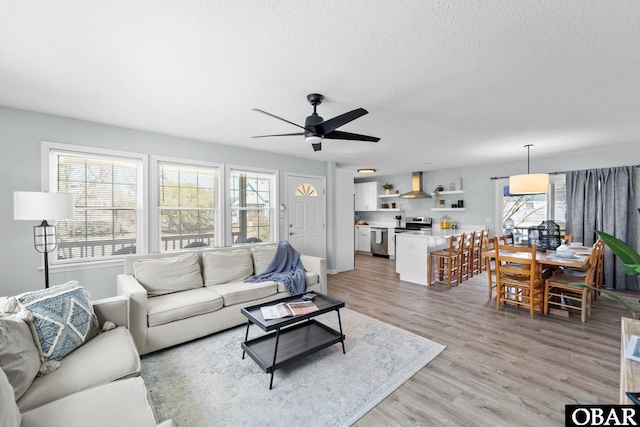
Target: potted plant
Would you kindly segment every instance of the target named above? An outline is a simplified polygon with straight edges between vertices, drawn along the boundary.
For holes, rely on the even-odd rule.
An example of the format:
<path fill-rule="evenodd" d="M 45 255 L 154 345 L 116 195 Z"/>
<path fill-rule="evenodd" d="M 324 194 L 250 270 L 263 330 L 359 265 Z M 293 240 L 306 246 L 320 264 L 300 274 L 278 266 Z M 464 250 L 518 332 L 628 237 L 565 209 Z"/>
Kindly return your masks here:
<path fill-rule="evenodd" d="M 393 184 L 389 183 L 385 183 L 383 186 L 386 192 L 386 194 L 391 194 L 391 190 L 393 190 L 394 186 Z"/>

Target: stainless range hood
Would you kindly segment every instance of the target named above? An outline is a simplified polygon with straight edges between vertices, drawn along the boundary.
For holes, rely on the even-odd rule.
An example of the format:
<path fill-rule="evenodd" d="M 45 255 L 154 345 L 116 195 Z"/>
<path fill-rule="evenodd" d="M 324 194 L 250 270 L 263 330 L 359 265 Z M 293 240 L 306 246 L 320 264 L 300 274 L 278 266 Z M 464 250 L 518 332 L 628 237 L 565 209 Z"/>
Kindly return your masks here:
<path fill-rule="evenodd" d="M 423 191 L 423 172 L 413 172 L 412 175 L 412 191 L 403 194 L 399 197 L 406 198 L 431 198 L 431 195 Z"/>

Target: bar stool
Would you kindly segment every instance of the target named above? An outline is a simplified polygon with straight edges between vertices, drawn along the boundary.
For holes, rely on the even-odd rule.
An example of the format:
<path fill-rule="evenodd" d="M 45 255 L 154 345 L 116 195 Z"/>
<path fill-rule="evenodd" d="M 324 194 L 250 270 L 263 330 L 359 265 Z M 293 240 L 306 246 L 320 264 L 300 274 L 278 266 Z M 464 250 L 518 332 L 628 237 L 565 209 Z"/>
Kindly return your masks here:
<path fill-rule="evenodd" d="M 429 271 L 430 269 L 429 281 L 430 285 L 436 281 L 444 282 L 446 280 L 449 289 L 451 287 L 451 283 L 455 282 L 457 287 L 461 280 L 461 269 L 460 271 L 463 244 L 464 234 L 457 236 L 451 236 L 448 249 L 445 249 L 431 252 L 429 256 Z M 439 280 L 434 280 L 437 274 Z"/>

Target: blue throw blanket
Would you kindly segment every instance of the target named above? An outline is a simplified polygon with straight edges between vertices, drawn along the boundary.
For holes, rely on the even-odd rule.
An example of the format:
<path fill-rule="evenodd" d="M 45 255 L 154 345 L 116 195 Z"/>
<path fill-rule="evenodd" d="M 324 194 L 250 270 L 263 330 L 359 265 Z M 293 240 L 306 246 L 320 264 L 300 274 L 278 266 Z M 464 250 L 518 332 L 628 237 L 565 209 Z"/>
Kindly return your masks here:
<path fill-rule="evenodd" d="M 304 267 L 300 259 L 300 254 L 286 241 L 279 241 L 275 257 L 265 271 L 261 274 L 249 277 L 245 282 L 250 283 L 268 281 L 282 282 L 290 295 L 296 295 L 305 292 L 306 288 L 306 279 Z"/>

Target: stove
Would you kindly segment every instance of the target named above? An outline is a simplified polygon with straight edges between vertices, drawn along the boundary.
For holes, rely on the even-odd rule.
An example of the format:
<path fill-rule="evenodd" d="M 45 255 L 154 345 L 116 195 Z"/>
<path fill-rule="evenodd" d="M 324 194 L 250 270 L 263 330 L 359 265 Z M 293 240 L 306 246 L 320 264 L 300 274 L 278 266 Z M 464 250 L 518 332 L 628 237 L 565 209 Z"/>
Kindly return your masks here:
<path fill-rule="evenodd" d="M 395 231 L 396 235 L 398 233 L 410 232 L 417 235 L 417 232 L 422 232 L 419 234 L 426 234 L 431 232 L 432 228 L 432 217 L 408 217 L 405 223 L 405 227 L 396 227 L 394 231 Z"/>

